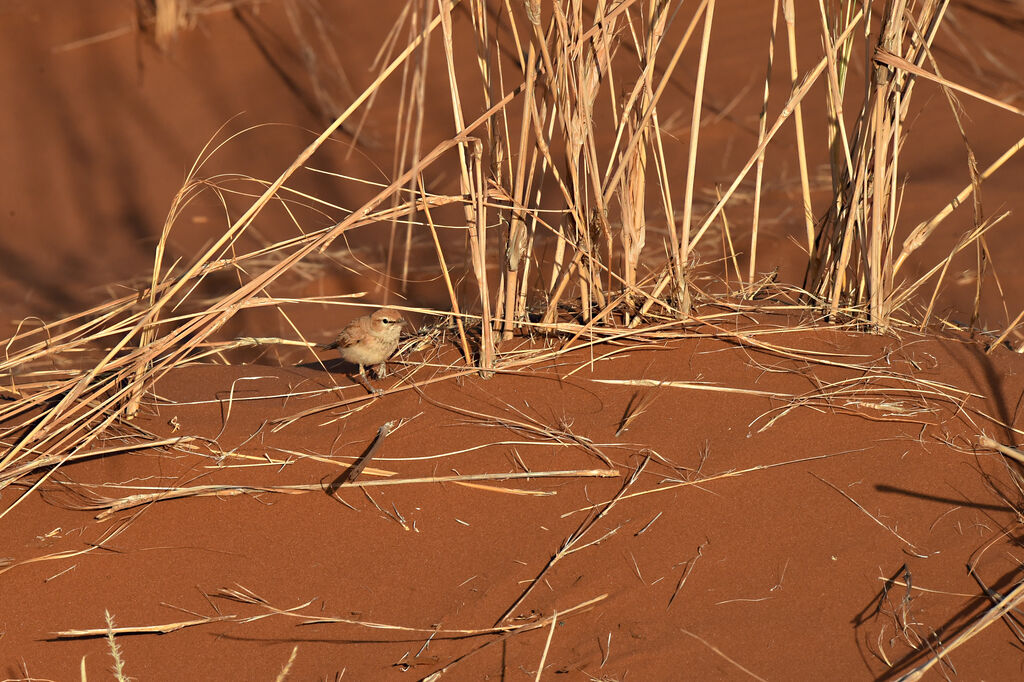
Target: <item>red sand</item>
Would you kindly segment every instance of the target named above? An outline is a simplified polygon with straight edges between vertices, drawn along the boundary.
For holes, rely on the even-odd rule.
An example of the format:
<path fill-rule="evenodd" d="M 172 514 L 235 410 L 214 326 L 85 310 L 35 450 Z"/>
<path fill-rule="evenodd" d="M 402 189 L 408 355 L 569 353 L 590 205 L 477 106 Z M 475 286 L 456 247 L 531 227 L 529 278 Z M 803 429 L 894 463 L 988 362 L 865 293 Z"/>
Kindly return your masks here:
<path fill-rule="evenodd" d="M 603 385 L 594 380 L 644 376 L 785 393 L 806 393 L 811 387 L 799 364 L 706 339 L 674 344 L 671 349 L 631 350 L 568 377 L 588 356 L 581 352 L 519 374 L 435 384 L 421 396 L 406 388 L 347 416 L 337 407 L 274 431 L 275 421 L 328 400 L 266 398 L 325 386 L 322 372 L 297 368 L 195 366 L 175 372 L 156 388 L 165 404 L 148 407 L 140 425 L 161 434 L 185 433 L 215 440 L 216 446 L 196 442 L 197 451 L 232 453 L 222 459 L 175 452 L 100 459 L 65 469 L 74 486 L 31 498 L 1 524 L 2 544 L 15 562 L 102 545 L 78 556 L 15 566 L 1 576 L 7 674 L 68 680 L 84 655 L 92 675 L 111 664 L 102 639 L 48 641 L 59 630 L 104 627 L 104 610 L 121 626 L 158 625 L 220 615 L 264 620 L 205 624 L 165 635 L 119 637 L 130 675 L 143 679 L 251 679 L 275 674 L 297 644 L 293 678 L 397 679 L 407 666 L 416 679 L 450 665 L 452 679 L 532 678 L 544 647 L 547 628 L 509 635 L 437 635 L 423 648 L 430 630 L 490 629 L 575 531 L 588 530 L 511 613 L 506 624 L 526 624 L 601 597 L 589 610 L 559 618 L 546 661 L 551 673 L 645 679 L 740 677 L 739 665 L 764 678 L 876 677 L 912 666 L 927 652 L 907 645 L 947 643 L 989 605 L 964 569 L 969 562 L 990 588 L 1005 592 L 1019 571 L 1014 558 L 1018 518 L 997 493 L 1018 497 L 1000 455 L 970 452 L 977 417 L 942 400 L 875 396 L 833 400 L 836 411 L 800 406 L 758 432 L 785 402 L 764 397 L 664 388 L 620 438 L 613 436 L 635 388 Z M 996 395 L 981 408 L 992 414 L 1016 414 L 1024 386 L 1019 357 L 1004 351 L 985 359 L 960 342 L 859 336 L 822 331 L 786 338 L 791 347 L 844 348 L 834 360 L 857 362 Z M 592 443 L 623 476 L 611 479 L 581 477 L 483 482 L 488 490 L 438 482 L 340 491 L 334 500 L 323 491 L 366 448 L 384 421 L 410 420 L 385 440 L 358 481 L 378 481 L 374 467 L 404 478 L 530 471 L 607 469 L 588 448 L 499 425 L 502 420 L 536 423 Z M 159 501 L 122 511 L 101 522 L 81 508 L 85 491 L 118 498 L 138 491 L 100 485 L 310 485 L 311 492 Z M 997 624 L 951 657 L 962 679 L 1010 678 L 1022 662 L 1010 630 Z M 625 474 L 651 456 L 640 476 L 621 499 L 590 528 L 585 522 L 623 487 Z M 416 629 L 400 632 L 351 623 L 301 624 L 326 617 Z M 228 589 L 260 596 L 265 604 L 244 604 L 217 595 Z M 857 377 L 860 372 L 817 369 L 821 380 Z M 364 391 L 342 378 L 344 398 Z M 511 489 L 550 493 L 542 497 L 508 494 Z M 764 374 L 764 365 L 789 371 Z M 996 388 L 982 377 L 1001 377 Z"/>
<path fill-rule="evenodd" d="M 805 396 L 819 384 L 864 377 L 864 370 L 823 367 L 707 338 L 632 348 L 584 366 L 613 349 L 602 345 L 485 381 L 473 375 L 431 384 L 421 395 L 407 387 L 372 401 L 333 365 L 277 366 L 271 352 L 256 365 L 183 367 L 163 379 L 136 424 L 161 436 L 197 436 L 189 446 L 72 463 L 0 521 L 0 645 L 0 671 L 10 679 L 78 679 L 82 661 L 90 679 L 109 679 L 112 659 L 103 638 L 55 639 L 61 630 L 105 628 L 104 612 L 121 628 L 225 617 L 170 633 L 118 635 L 127 674 L 138 680 L 273 679 L 294 654 L 289 679 L 423 679 L 441 670 L 445 680 L 533 679 L 543 656 L 546 679 L 894 679 L 948 644 L 992 604 L 965 567 L 1002 595 L 1020 581 L 1020 477 L 1001 455 L 974 448 L 982 432 L 1011 445 L 1021 437 L 977 413 L 1023 429 L 1024 363 L 1004 348 L 986 357 L 970 340 L 816 331 L 758 337 L 777 345 L 836 353 L 829 358 L 980 394 L 961 410 L 955 400 L 900 393 L 900 382 L 872 380 L 885 391 L 800 403 L 758 395 L 597 383 L 646 378 Z M 64 51 L 52 49 L 133 23 L 130 4 L 7 2 L 0 11 L 4 144 L 0 289 L 4 325 L 30 314 L 50 319 L 124 290 L 108 284 L 145 274 L 168 206 L 193 158 L 222 123 L 244 110 L 239 126 L 274 121 L 291 127 L 263 129 L 224 149 L 211 168 L 269 177 L 287 164 L 321 122 L 301 60 L 288 48 L 280 4 L 207 15 L 164 56 L 133 33 Z M 722 2 L 716 27 L 708 108 L 722 110 L 749 81 L 752 89 L 702 137 L 701 177 L 727 183 L 753 141 L 764 59 L 765 21 L 745 3 Z M 904 226 L 931 215 L 968 181 L 962 146 L 944 103 L 932 100 L 915 121 L 905 169 L 912 179 L 901 210 Z M 986 45 L 994 57 L 972 69 L 947 31 L 935 51 L 946 77 L 1020 105 L 1020 36 L 955 2 L 956 35 Z M 777 188 L 766 197 L 767 230 L 759 250 L 764 272 L 780 264 L 783 281 L 799 281 L 803 256 L 787 237 L 803 230 L 795 216 L 795 161 L 768 156 Z M 958 679 L 1015 679 L 1024 674 L 1020 640 L 1000 621 L 950 655 Z M 484 474 L 615 469 L 619 475 L 403 484 L 326 492 L 388 421 L 408 420 L 380 446 L 356 482 Z M 96 496 L 123 498 L 155 485 L 307 486 L 299 491 L 153 501 L 97 519 Z M 345 7 L 345 64 L 358 91 L 387 27 L 376 6 Z M 321 163 L 369 178 L 374 164 L 390 169 L 394 103 L 385 97 L 368 123 L 369 140 L 349 162 L 340 143 Z M 1020 136 L 1019 119 L 966 99 L 972 147 L 984 166 Z M 1015 214 L 989 237 L 1011 318 L 1021 306 L 1020 217 Z M 972 256 L 957 261 L 939 300 L 942 313 L 965 323 L 974 297 Z M 171 251 L 186 256 L 219 232 L 222 220 L 213 206 L 176 230 Z M 984 185 L 987 212 L 1020 204 L 1020 158 Z M 916 272 L 942 258 L 971 219 L 966 207 L 951 228 L 918 253 Z M 280 318 L 250 314 L 233 321 L 226 333 L 289 334 Z M 295 317 L 308 337 L 324 341 L 345 321 L 306 310 Z M 1004 307 L 988 283 L 981 318 L 994 329 L 1006 326 Z M 341 273 L 314 290 L 349 291 L 372 287 L 372 278 Z M 800 45 L 808 63 L 819 54 L 816 26 L 808 23 Z M 635 395 L 647 407 L 618 438 L 614 434 Z M 322 178 L 315 190 L 348 206 L 355 200 Z M 643 471 L 605 515 L 588 525 L 645 461 Z M 432 134 L 448 135 L 450 112 L 442 108 L 429 123 Z M 290 423 L 276 422 L 318 405 L 325 411 Z M 543 426 L 550 435 L 509 427 L 509 420 Z M 424 284 L 415 303 L 442 305 Z M 5 510 L 24 488 L 1 492 Z M 921 85 L 920 99 L 942 99 L 932 87 Z M 694 54 L 679 70 L 690 80 Z M 681 165 L 685 143 L 669 153 Z M 683 85 L 672 96 L 690 106 Z M 382 253 L 369 239 L 371 261 Z"/>

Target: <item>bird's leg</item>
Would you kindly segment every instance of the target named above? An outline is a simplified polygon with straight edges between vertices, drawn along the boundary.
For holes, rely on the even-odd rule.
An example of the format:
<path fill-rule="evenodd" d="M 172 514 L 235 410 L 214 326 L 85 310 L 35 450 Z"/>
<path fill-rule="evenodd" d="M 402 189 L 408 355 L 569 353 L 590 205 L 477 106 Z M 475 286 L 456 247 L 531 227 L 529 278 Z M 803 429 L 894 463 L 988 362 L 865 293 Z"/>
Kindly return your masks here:
<path fill-rule="evenodd" d="M 364 386 L 370 394 L 376 395 L 381 393 L 381 389 L 375 388 L 370 384 L 364 366 L 360 364 L 359 367 L 358 381 Z"/>
<path fill-rule="evenodd" d="M 373 369 L 378 380 L 383 379 L 387 376 L 386 362 L 383 362 L 379 364 Z"/>

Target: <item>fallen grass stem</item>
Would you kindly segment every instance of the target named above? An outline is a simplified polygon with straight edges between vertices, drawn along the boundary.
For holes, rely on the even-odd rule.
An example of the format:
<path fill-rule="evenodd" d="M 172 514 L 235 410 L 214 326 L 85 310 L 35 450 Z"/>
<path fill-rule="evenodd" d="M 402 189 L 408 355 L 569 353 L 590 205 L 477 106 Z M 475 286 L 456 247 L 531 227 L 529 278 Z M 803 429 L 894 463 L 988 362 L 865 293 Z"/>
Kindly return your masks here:
<path fill-rule="evenodd" d="M 374 439 L 369 447 L 363 455 L 349 468 L 336 478 L 328 487 L 327 492 L 333 497 L 338 488 L 347 483 L 354 482 L 366 466 L 374 454 L 380 447 L 385 439 L 395 427 L 395 421 L 390 421 L 383 424 L 379 429 Z"/>
<path fill-rule="evenodd" d="M 105 638 L 111 635 L 169 634 L 185 628 L 212 623 L 237 620 L 238 616 L 232 615 L 218 616 L 158 625 L 117 627 L 111 628 L 107 627 L 88 629 L 65 630 L 54 633 L 50 639 L 57 640 L 97 638 L 101 637 Z"/>
<path fill-rule="evenodd" d="M 99 498 L 95 501 L 76 505 L 78 509 L 91 511 L 105 510 L 95 517 L 101 521 L 122 510 L 163 501 L 193 497 L 222 496 L 269 493 L 292 495 L 324 491 L 322 484 L 304 484 L 277 486 L 260 486 L 216 484 L 162 489 L 158 492 L 137 494 L 122 498 Z M 352 488 L 364 488 L 397 485 L 450 483 L 541 478 L 580 478 L 589 477 L 612 478 L 621 475 L 617 469 L 592 469 L 586 470 L 541 471 L 459 475 L 420 478 L 354 481 L 341 484 L 337 489 Z"/>
<path fill-rule="evenodd" d="M 79 629 L 59 631 L 52 635 L 51 640 L 106 638 L 112 633 L 118 635 L 169 634 L 188 627 L 223 622 L 232 622 L 242 624 L 274 615 L 282 615 L 294 618 L 305 619 L 298 625 L 345 624 L 368 628 L 422 634 L 439 639 L 454 639 L 528 631 L 548 626 L 559 619 L 583 612 L 606 598 L 606 593 L 533 622 L 479 629 L 456 629 L 418 628 L 327 616 L 311 616 L 295 612 L 301 608 L 307 607 L 311 601 L 291 609 L 279 609 L 247 591 L 243 593 L 233 590 L 222 591 L 220 595 L 238 602 L 258 606 L 266 610 L 266 614 L 246 618 L 236 614 L 223 615 L 159 625 L 109 628 Z"/>
<path fill-rule="evenodd" d="M 648 454 L 640 464 L 623 484 L 619 491 L 608 501 L 593 506 L 602 507 L 599 512 L 582 522 L 578 528 L 565 539 L 559 548 L 527 587 L 496 621 L 497 626 L 507 619 L 541 581 L 549 570 L 560 560 L 578 549 L 574 546 L 594 527 L 596 523 L 606 515 L 626 493 L 639 477 L 651 458 Z"/>
<path fill-rule="evenodd" d="M 767 682 L 765 679 L 757 675 L 727 655 L 718 648 L 701 637 L 681 627 L 680 631 L 689 636 L 697 640 L 716 654 L 737 668 L 751 677 L 762 682 Z"/>
<path fill-rule="evenodd" d="M 760 465 L 741 470 L 730 471 L 689 481 L 685 481 L 662 487 L 645 490 L 627 494 L 622 494 L 616 497 L 615 502 L 650 494 L 666 492 L 684 487 L 697 486 L 710 482 L 739 476 L 754 472 L 767 470 L 790 465 L 831 458 L 856 452 L 863 452 L 868 448 L 859 448 L 828 454 L 808 457 L 772 464 Z M 578 513 L 590 511 L 607 503 L 597 503 L 563 513 L 559 518 L 565 518 Z"/>
<path fill-rule="evenodd" d="M 926 559 L 931 555 L 923 553 L 916 546 L 893 529 L 888 526 L 875 516 L 869 512 L 860 503 L 855 500 L 848 494 L 830 482 L 811 472 L 813 476 L 840 494 L 868 516 L 870 519 L 893 535 L 909 547 L 913 555 L 919 558 Z"/>
<path fill-rule="evenodd" d="M 948 656 L 954 651 L 995 622 L 1000 620 L 1009 612 L 1024 602 L 1024 582 L 1021 582 L 998 603 L 979 617 L 958 636 L 945 647 L 933 655 L 928 661 L 899 677 L 896 682 L 915 682 L 923 677 L 925 673 Z"/>
<path fill-rule="evenodd" d="M 703 548 L 709 543 L 705 542 L 700 545 L 697 549 L 697 554 L 687 562 L 678 582 L 666 606 L 666 610 L 671 607 L 677 597 L 694 569 L 697 562 L 702 556 Z"/>
<path fill-rule="evenodd" d="M 1019 463 L 1024 464 L 1024 453 L 1017 449 L 1002 444 L 984 435 L 979 437 L 979 445 L 982 447 L 995 450 Z"/>

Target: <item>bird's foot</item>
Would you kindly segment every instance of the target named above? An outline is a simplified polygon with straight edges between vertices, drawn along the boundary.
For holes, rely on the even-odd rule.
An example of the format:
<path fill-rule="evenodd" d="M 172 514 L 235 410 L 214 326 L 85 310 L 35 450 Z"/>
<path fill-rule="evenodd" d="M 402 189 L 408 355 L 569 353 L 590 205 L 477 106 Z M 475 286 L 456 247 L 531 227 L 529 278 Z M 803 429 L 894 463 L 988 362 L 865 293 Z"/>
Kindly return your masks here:
<path fill-rule="evenodd" d="M 378 396 L 382 394 L 383 390 L 371 385 L 365 371 L 361 371 L 357 376 L 358 381 L 371 395 Z"/>

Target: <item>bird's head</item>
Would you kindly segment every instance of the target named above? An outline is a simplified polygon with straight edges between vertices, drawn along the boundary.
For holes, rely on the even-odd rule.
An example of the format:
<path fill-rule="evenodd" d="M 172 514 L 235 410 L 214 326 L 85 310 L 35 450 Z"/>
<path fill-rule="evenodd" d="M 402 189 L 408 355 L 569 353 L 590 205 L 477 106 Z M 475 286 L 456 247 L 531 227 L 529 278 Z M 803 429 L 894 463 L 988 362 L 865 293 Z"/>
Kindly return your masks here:
<path fill-rule="evenodd" d="M 372 314 L 371 318 L 375 325 L 379 325 L 383 329 L 391 329 L 400 330 L 407 322 L 399 311 L 391 308 L 381 308 Z"/>

